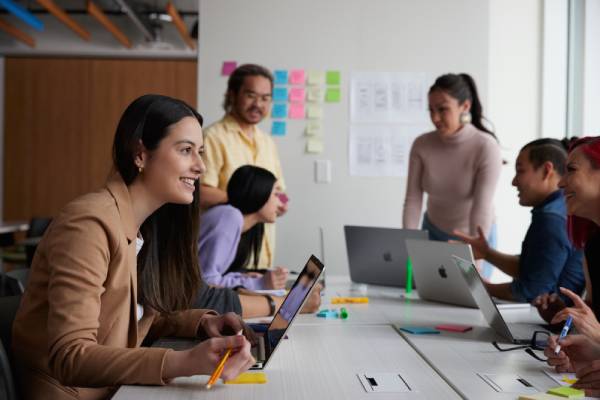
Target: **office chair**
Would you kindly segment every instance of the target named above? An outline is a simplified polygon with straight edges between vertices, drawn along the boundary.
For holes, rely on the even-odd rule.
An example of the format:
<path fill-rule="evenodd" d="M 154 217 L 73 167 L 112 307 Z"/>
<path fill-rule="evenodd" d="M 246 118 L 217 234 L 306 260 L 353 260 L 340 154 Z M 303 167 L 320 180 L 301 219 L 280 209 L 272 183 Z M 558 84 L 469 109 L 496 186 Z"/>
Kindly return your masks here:
<path fill-rule="evenodd" d="M 31 265 L 37 244 L 38 243 L 29 243 L 24 245 L 19 245 L 3 248 L 0 254 L 1 261 L 13 264 L 22 265 L 28 267 Z M 33 217 L 29 223 L 29 228 L 26 233 L 26 238 L 28 239 L 42 237 L 52 220 L 52 218 L 40 217 Z"/>
<path fill-rule="evenodd" d="M 16 383 L 13 373 L 14 369 L 10 367 L 14 364 L 10 353 L 12 333 L 12 325 L 18 308 L 20 304 L 21 296 L 14 296 L 0 297 L 0 398 L 10 400 L 18 400 L 18 395 Z"/>

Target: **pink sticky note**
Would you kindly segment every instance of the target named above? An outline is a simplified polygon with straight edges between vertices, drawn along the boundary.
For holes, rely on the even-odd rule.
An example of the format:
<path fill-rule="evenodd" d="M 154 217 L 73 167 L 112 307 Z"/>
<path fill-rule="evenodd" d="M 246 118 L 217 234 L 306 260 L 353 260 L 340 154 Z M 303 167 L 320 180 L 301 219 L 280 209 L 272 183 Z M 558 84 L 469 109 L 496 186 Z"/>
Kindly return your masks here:
<path fill-rule="evenodd" d="M 289 114 L 289 118 L 292 119 L 304 119 L 305 117 L 304 103 L 290 103 Z"/>
<path fill-rule="evenodd" d="M 290 102 L 304 102 L 305 96 L 305 91 L 304 87 L 300 88 L 295 87 L 290 89 L 289 98 Z"/>
<path fill-rule="evenodd" d="M 305 82 L 305 73 L 303 69 L 298 69 L 296 70 L 291 70 L 289 74 L 289 80 L 290 84 L 304 84 Z"/>
<path fill-rule="evenodd" d="M 222 73 L 221 71 L 222 76 L 230 76 L 237 67 L 237 62 L 233 61 L 224 61 L 222 67 Z"/>

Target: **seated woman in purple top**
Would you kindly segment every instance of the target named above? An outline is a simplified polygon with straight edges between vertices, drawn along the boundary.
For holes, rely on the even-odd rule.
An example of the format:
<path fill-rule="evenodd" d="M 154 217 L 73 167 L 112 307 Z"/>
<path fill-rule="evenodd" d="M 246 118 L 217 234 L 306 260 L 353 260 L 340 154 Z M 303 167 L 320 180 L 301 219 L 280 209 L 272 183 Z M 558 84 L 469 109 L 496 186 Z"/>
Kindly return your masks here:
<path fill-rule="evenodd" d="M 198 250 L 199 262 L 203 280 L 210 285 L 222 287 L 235 287 L 242 286 L 250 290 L 284 288 L 288 273 L 287 269 L 279 267 L 266 271 L 264 275 L 254 272 L 246 272 L 245 269 L 253 259 L 256 264 L 260 257 L 261 245 L 264 233 L 264 223 L 274 223 L 280 203 L 278 196 L 275 176 L 267 170 L 256 166 L 246 165 L 237 169 L 230 178 L 227 189 L 229 203 L 212 207 L 201 216 Z"/>

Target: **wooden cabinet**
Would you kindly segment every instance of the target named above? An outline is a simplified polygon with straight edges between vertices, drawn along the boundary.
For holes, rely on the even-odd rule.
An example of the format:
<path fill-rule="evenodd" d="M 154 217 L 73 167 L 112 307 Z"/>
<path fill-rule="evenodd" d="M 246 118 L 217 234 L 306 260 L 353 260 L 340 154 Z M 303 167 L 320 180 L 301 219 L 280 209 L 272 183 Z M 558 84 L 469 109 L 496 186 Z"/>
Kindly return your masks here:
<path fill-rule="evenodd" d="M 141 60 L 30 58 L 5 58 L 4 184 L 3 193 L 3 216 L 4 220 L 28 219 L 33 216 L 52 216 L 66 203 L 77 196 L 101 187 L 110 171 L 112 141 L 119 118 L 127 105 L 138 96 L 149 93 L 164 94 L 181 99 L 196 107 L 197 62 L 184 60 Z"/>

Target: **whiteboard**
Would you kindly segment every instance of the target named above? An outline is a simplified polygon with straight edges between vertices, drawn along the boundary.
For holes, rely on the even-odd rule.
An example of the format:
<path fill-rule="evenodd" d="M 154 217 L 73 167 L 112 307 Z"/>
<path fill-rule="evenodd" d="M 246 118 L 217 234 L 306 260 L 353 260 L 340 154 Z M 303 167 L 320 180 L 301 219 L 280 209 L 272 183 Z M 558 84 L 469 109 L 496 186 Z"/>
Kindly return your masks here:
<path fill-rule="evenodd" d="M 288 121 L 288 131 L 285 137 L 276 137 L 290 199 L 290 211 L 277 222 L 276 264 L 299 270 L 311 253 L 323 258 L 328 275 L 349 275 L 343 229 L 345 224 L 391 227 L 401 227 L 406 178 L 396 177 L 379 178 L 350 176 L 348 169 L 349 102 L 350 76 L 357 71 L 408 72 L 425 73 L 433 77 L 449 72 L 467 72 L 476 78 L 485 109 L 488 83 L 489 0 L 306 0 L 295 2 L 284 0 L 199 0 L 198 107 L 208 124 L 218 120 L 224 115 L 221 107 L 227 79 L 220 75 L 223 61 L 251 62 L 262 64 L 272 69 L 341 70 L 342 103 L 323 106 L 324 152 L 318 155 L 305 154 L 304 121 Z M 331 160 L 333 180 L 328 184 L 315 183 L 315 160 Z M 271 126 L 269 121 L 261 127 L 268 132 Z"/>

